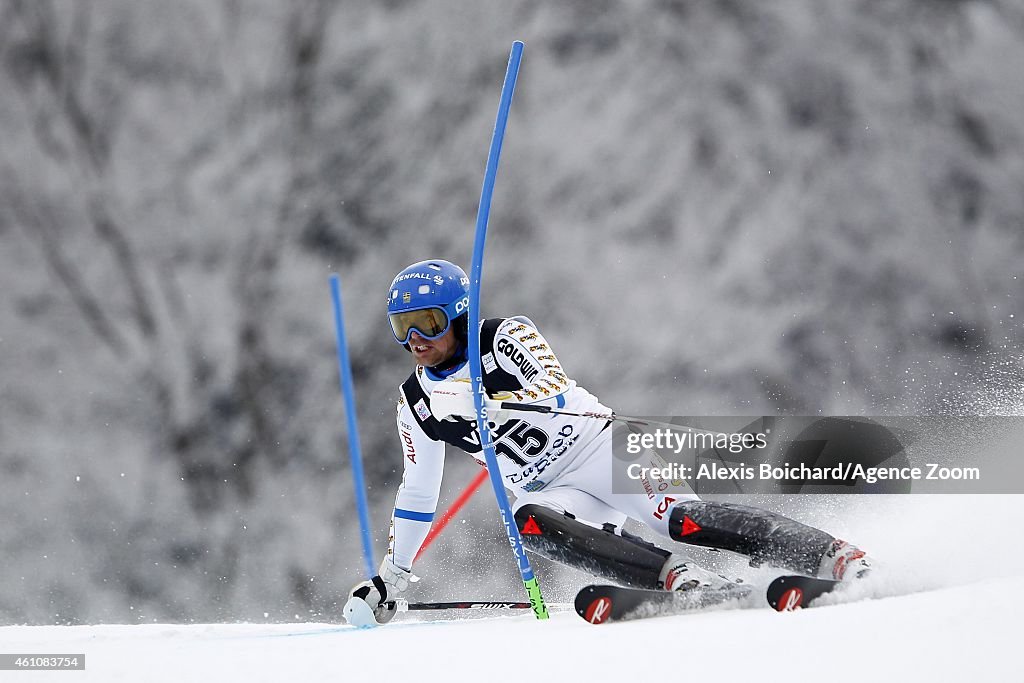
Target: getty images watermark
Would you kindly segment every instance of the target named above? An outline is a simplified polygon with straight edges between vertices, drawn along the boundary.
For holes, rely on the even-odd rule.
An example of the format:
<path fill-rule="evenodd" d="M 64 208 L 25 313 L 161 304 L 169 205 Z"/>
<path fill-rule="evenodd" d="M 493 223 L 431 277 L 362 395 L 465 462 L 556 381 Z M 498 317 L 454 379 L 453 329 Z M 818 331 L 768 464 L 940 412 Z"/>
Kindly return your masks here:
<path fill-rule="evenodd" d="M 666 493 L 1024 493 L 1024 464 L 1020 444 L 1024 443 L 1024 417 L 725 417 L 678 416 L 641 418 L 645 423 L 616 424 L 614 436 L 613 492 L 649 495 Z"/>

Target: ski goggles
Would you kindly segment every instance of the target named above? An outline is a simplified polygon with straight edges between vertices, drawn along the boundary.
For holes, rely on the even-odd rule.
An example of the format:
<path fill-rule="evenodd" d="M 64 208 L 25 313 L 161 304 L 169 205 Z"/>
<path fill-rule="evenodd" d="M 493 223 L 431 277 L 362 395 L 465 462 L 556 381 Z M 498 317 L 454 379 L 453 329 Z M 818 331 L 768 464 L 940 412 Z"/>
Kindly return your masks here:
<path fill-rule="evenodd" d="M 414 330 L 422 337 L 429 340 L 435 339 L 445 334 L 449 329 L 451 322 L 449 317 L 445 310 L 439 307 L 426 308 L 389 314 L 388 318 L 394 335 L 397 341 L 402 344 L 408 344 Z"/>

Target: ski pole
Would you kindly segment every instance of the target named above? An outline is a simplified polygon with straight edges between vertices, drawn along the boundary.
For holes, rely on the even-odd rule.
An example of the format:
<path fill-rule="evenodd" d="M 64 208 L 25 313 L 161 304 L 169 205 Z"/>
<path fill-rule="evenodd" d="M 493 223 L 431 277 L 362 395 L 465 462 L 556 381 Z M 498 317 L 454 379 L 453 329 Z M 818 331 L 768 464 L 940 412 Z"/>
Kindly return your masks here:
<path fill-rule="evenodd" d="M 662 426 L 675 429 L 679 429 L 712 434 L 718 434 L 722 432 L 685 425 L 670 423 L 643 418 L 620 415 L 614 413 L 576 412 L 563 410 L 541 405 L 510 402 L 502 402 L 499 409 L 506 410 L 543 413 L 606 420 L 646 426 Z"/>
<path fill-rule="evenodd" d="M 432 527 L 416 555 L 415 561 L 418 561 L 420 557 L 427 548 L 433 541 L 443 530 L 465 504 L 475 493 L 487 478 L 488 476 L 486 469 L 482 469 L 465 488 L 440 519 L 437 524 Z"/>
<path fill-rule="evenodd" d="M 349 447 L 358 515 L 360 524 L 364 558 L 368 579 L 376 574 L 371 539 L 368 506 L 366 497 L 360 444 L 354 397 L 354 384 L 352 376 L 343 317 L 340 281 L 338 274 L 332 274 L 329 280 L 333 300 L 340 384 L 345 403 L 349 442 Z"/>
<path fill-rule="evenodd" d="M 416 603 L 410 603 L 403 599 L 398 599 L 385 604 L 390 608 L 395 608 L 398 612 L 411 611 L 444 610 L 451 609 L 486 610 L 509 610 L 532 609 L 533 605 L 529 602 L 491 601 L 430 602 Z M 568 608 L 569 604 L 556 603 L 548 606 L 559 608 Z"/>
<path fill-rule="evenodd" d="M 513 516 L 497 461 L 494 446 L 488 425 L 486 409 L 482 400 L 484 389 L 479 335 L 480 313 L 480 293 L 483 257 L 490 207 L 504 135 L 524 46 L 521 41 L 515 41 L 512 46 L 487 159 L 477 216 L 471 272 L 468 318 L 468 356 L 481 449 L 484 455 L 499 511 L 509 544 L 516 558 L 519 571 L 537 619 L 547 619 L 549 615 L 537 579 L 527 556 Z"/>

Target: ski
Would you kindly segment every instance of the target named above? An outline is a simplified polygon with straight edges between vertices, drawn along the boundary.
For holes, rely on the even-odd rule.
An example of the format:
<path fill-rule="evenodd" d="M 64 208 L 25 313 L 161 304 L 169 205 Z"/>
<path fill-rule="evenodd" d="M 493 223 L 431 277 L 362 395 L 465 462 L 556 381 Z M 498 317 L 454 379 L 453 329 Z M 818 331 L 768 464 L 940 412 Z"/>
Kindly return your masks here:
<path fill-rule="evenodd" d="M 672 615 L 699 611 L 709 607 L 729 603 L 739 603 L 753 592 L 749 586 L 739 586 L 736 590 L 700 589 L 672 592 L 638 589 L 607 585 L 589 585 L 579 591 L 574 602 L 575 611 L 582 618 L 592 624 L 598 624 Z M 840 582 L 797 575 L 785 575 L 775 579 L 766 590 L 767 605 L 778 611 L 791 611 L 812 606 L 818 598 L 832 591 Z M 742 604 L 744 608 L 756 606 L 752 604 Z"/>
<path fill-rule="evenodd" d="M 787 575 L 776 578 L 769 586 L 766 593 L 767 600 L 770 606 L 778 611 L 792 611 L 797 609 L 811 606 L 817 598 L 832 591 L 841 582 L 825 579 L 820 579 L 797 575 Z"/>
<path fill-rule="evenodd" d="M 744 585 L 732 590 L 710 589 L 697 589 L 671 592 L 630 588 L 608 585 L 589 585 L 579 591 L 574 602 L 575 612 L 591 624 L 625 621 L 694 611 L 726 603 L 738 602 L 752 591 Z"/>

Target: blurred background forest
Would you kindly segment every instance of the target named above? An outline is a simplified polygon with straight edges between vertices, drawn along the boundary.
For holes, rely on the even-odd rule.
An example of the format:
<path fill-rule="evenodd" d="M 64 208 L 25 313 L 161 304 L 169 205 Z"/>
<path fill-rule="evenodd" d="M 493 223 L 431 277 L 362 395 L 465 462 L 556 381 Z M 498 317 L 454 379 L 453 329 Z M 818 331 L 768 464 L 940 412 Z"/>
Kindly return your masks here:
<path fill-rule="evenodd" d="M 336 2 L 332 0 L 0 0 L 0 623 L 332 620 L 362 568 L 338 384 L 327 276 L 341 273 L 379 560 L 402 460 L 393 420 L 397 388 L 412 363 L 387 330 L 384 297 L 393 274 L 413 261 L 440 256 L 468 265 L 479 189 L 509 45 L 521 38 L 527 45 L 497 183 L 483 287 L 485 314 L 532 316 L 552 344 L 568 374 L 627 415 L 1021 411 L 1021 288 L 1024 264 L 1024 6 L 1014 0 L 680 1 Z M 418 597 L 518 596 L 521 587 L 489 492 L 484 491 L 423 560 Z M 476 473 L 468 457 L 451 452 L 442 506 Z M 538 570 L 554 600 L 571 580 L 543 561 Z"/>

